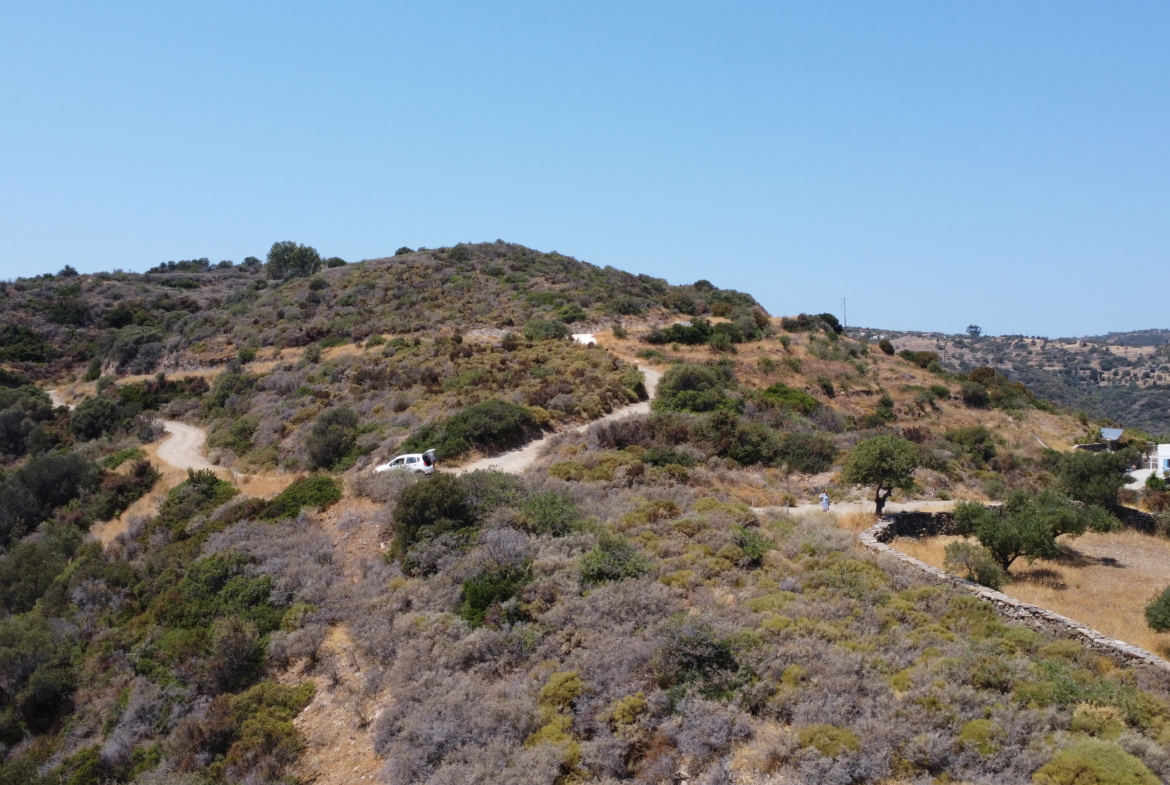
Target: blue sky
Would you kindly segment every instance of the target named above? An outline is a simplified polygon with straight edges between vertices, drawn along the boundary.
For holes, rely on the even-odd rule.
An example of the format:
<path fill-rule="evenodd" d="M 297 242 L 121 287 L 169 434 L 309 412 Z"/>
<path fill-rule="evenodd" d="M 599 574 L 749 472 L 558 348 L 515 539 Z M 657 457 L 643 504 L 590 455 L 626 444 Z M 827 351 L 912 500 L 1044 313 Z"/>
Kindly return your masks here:
<path fill-rule="evenodd" d="M 0 278 L 60 270 L 142 269 L 170 259 L 263 257 L 273 240 L 294 239 L 351 261 L 390 254 L 400 245 L 431 247 L 500 238 L 682 283 L 700 278 L 751 292 L 774 313 L 835 311 L 847 297 L 850 324 L 958 332 L 974 321 L 990 332 L 1065 335 L 1170 325 L 1170 5 L 1150 3 L 442 3 L 10 3 L 0 12 Z"/>

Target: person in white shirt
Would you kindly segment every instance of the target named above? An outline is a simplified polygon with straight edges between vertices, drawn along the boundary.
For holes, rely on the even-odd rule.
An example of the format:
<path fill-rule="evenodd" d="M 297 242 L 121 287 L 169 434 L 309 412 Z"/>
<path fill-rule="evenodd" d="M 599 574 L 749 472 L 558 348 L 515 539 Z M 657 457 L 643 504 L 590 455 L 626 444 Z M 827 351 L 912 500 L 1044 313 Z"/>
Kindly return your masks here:
<path fill-rule="evenodd" d="M 827 512 L 830 507 L 830 498 L 826 492 L 822 492 L 819 497 L 821 505 L 822 510 Z"/>

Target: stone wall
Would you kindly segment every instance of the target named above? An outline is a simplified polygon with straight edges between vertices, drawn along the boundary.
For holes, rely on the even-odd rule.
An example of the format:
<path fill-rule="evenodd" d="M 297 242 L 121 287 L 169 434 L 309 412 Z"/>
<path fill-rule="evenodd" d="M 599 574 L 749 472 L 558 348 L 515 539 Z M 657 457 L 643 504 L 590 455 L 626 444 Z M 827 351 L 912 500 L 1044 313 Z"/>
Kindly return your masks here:
<path fill-rule="evenodd" d="M 1044 633 L 1074 639 L 1088 648 L 1113 657 L 1132 665 L 1141 665 L 1170 677 L 1170 663 L 1148 651 L 1102 634 L 1084 625 L 1043 608 L 1025 603 L 1002 593 L 953 575 L 922 562 L 885 544 L 899 536 L 913 537 L 930 536 L 953 533 L 953 516 L 949 513 L 894 513 L 884 517 L 874 526 L 861 533 L 860 540 L 864 546 L 876 552 L 885 553 L 939 581 L 951 583 L 989 602 L 1000 615 L 1026 625 Z"/>

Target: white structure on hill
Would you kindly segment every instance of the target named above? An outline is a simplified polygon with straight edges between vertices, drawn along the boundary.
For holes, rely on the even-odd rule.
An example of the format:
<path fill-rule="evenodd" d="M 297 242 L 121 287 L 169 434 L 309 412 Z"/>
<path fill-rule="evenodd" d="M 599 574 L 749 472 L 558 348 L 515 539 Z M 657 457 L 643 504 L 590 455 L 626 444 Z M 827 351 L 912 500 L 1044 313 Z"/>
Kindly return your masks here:
<path fill-rule="evenodd" d="M 1149 468 L 1158 476 L 1163 478 L 1170 477 L 1170 444 L 1159 444 L 1155 453 L 1151 454 Z"/>

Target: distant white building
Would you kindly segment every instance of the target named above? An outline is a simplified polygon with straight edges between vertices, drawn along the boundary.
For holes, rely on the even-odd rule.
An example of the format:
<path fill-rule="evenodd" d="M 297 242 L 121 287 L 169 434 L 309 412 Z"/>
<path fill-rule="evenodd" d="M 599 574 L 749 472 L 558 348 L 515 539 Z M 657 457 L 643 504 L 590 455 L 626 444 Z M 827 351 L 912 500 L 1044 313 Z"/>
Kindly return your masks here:
<path fill-rule="evenodd" d="M 1164 478 L 1170 476 L 1170 444 L 1158 444 L 1156 452 L 1151 455 L 1149 468 L 1157 475 Z"/>

